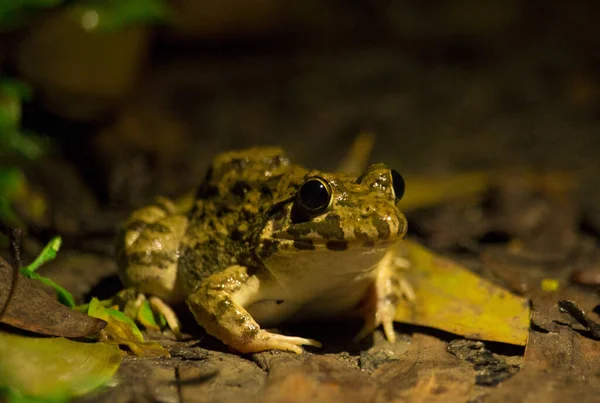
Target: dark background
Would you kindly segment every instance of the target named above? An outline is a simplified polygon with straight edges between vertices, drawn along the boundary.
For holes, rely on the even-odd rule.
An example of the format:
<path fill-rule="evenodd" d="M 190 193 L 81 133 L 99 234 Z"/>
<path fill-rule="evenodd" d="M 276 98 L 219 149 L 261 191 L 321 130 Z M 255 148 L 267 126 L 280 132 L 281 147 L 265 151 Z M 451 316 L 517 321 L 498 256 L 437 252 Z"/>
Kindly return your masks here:
<path fill-rule="evenodd" d="M 444 174 L 486 169 L 574 170 L 584 177 L 589 191 L 584 200 L 593 204 L 598 158 L 600 35 L 596 25 L 600 7 L 596 2 L 470 1 L 308 1 L 295 4 L 280 0 L 254 2 L 181 0 L 169 2 L 171 16 L 163 22 L 140 22 L 104 29 L 106 10 L 77 2 L 33 12 L 18 28 L 4 31 L 0 45 L 3 72 L 31 84 L 34 96 L 24 105 L 22 127 L 43 136 L 49 151 L 36 161 L 9 160 L 26 170 L 29 181 L 47 194 L 50 211 L 35 224 L 49 233 L 113 232 L 117 222 L 132 208 L 142 205 L 157 194 L 180 195 L 197 185 L 215 152 L 269 143 L 283 146 L 296 161 L 316 168 L 334 169 L 359 131 L 370 130 L 377 136 L 372 161 L 383 161 L 404 173 Z M 90 16 L 97 15 L 98 26 L 89 26 Z"/>

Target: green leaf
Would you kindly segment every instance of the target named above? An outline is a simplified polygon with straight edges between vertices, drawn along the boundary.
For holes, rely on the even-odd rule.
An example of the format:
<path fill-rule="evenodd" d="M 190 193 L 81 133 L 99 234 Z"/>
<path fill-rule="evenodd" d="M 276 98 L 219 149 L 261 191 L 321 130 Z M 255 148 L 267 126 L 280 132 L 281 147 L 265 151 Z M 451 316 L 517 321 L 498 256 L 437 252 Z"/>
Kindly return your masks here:
<path fill-rule="evenodd" d="M 44 149 L 42 141 L 40 137 L 20 130 L 21 120 L 21 106 L 23 102 L 29 100 L 32 92 L 31 87 L 21 81 L 5 77 L 0 77 L 0 155 L 7 155 L 17 153 L 31 159 L 35 159 L 43 153 Z"/>
<path fill-rule="evenodd" d="M 31 89 L 25 84 L 19 81 L 5 77 L 0 77 L 0 134 L 4 137 L 10 134 L 11 129 L 14 130 L 20 126 L 21 116 L 21 106 L 22 102 L 30 97 Z"/>
<path fill-rule="evenodd" d="M 62 243 L 62 240 L 60 236 L 55 236 L 57 237 L 52 238 L 33 262 L 27 266 L 21 268 L 21 273 L 24 275 L 29 276 L 33 273 L 42 265 L 46 263 L 55 259 L 58 252 Z"/>
<path fill-rule="evenodd" d="M 3 143 L 3 147 L 6 151 L 5 154 L 13 153 L 12 154 L 17 153 L 27 158 L 32 160 L 42 155 L 46 147 L 44 145 L 41 137 L 33 134 L 15 129 L 7 132 L 2 135 L 3 139 L 0 139 L 0 143 Z"/>
<path fill-rule="evenodd" d="M 21 274 L 29 278 L 40 281 L 44 284 L 53 288 L 57 293 L 59 302 L 71 308 L 75 307 L 75 303 L 74 298 L 70 292 L 53 281 L 35 272 L 39 267 L 46 263 L 55 259 L 62 243 L 61 236 L 57 236 L 51 239 L 38 256 L 31 264 L 20 269 Z"/>
<path fill-rule="evenodd" d="M 136 341 L 144 341 L 144 338 L 141 332 L 133 320 L 120 311 L 118 310 L 106 307 L 96 298 L 92 298 L 88 306 L 88 315 L 107 321 L 115 321 L 122 322 L 124 327 L 125 327 L 129 330 L 124 333 L 130 333 Z"/>
<path fill-rule="evenodd" d="M 88 311 L 88 315 L 104 320 L 109 324 L 101 331 L 105 339 L 121 345 L 125 345 L 135 354 L 139 356 L 152 357 L 168 357 L 170 353 L 157 343 L 150 341 L 145 341 L 143 336 L 139 329 L 132 320 L 123 313 L 115 309 L 103 307 L 98 298 L 92 298 L 89 304 Z"/>
<path fill-rule="evenodd" d="M 18 390 L 9 386 L 4 388 L 0 388 L 0 397 L 4 397 L 8 403 L 61 403 L 69 401 L 69 397 L 64 395 L 49 396 L 39 397 L 33 397 L 24 395 Z"/>
<path fill-rule="evenodd" d="M 103 385 L 110 380 L 120 365 L 121 359 L 120 351 L 116 346 L 103 343 L 76 342 L 63 338 L 29 337 L 4 332 L 0 332 L 0 387 L 12 401 L 35 401 L 58 402 L 87 393 Z"/>
<path fill-rule="evenodd" d="M 58 301 L 64 305 L 70 308 L 75 307 L 75 303 L 73 295 L 65 289 L 51 280 L 47 278 L 36 273 L 31 273 L 28 277 L 32 279 L 37 280 L 48 286 L 52 287 L 57 293 Z"/>
<path fill-rule="evenodd" d="M 4 96 L 22 101 L 27 101 L 31 99 L 32 91 L 31 86 L 22 81 L 15 79 L 7 77 L 2 77 L 0 80 L 0 93 Z"/>
<path fill-rule="evenodd" d="M 55 7 L 65 2 L 65 0 L 8 0 L 10 1 L 2 0 L 0 3 L 0 30 L 14 29 L 24 22 L 39 9 Z"/>
<path fill-rule="evenodd" d="M 90 303 L 84 303 L 86 304 L 81 304 L 74 307 L 73 309 L 83 313 L 87 313 L 89 309 Z M 112 306 L 113 304 L 112 302 L 112 298 L 109 299 L 99 300 L 96 299 L 99 304 L 103 307 L 108 308 Z"/>
<path fill-rule="evenodd" d="M 144 300 L 139 309 L 138 316 L 138 320 L 145 328 L 156 329 L 158 330 L 166 327 L 167 323 L 166 319 L 163 315 L 159 313 L 155 313 L 152 309 L 148 300 Z"/>
<path fill-rule="evenodd" d="M 108 2 L 101 0 L 88 0 L 82 2 L 75 10 L 79 15 L 82 22 L 83 28 L 89 31 L 104 32 L 112 32 L 117 31 L 129 26 L 144 24 L 152 24 L 167 21 L 170 16 L 170 8 L 164 0 L 115 0 Z"/>

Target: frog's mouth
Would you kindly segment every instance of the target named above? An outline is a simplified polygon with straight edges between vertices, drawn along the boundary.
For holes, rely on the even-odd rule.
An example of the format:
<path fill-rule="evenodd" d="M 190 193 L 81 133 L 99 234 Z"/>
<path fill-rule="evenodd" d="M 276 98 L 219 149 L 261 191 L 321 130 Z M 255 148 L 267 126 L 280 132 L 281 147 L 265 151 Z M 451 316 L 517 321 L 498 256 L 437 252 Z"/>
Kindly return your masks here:
<path fill-rule="evenodd" d="M 360 240 L 356 239 L 344 240 L 335 240 L 323 238 L 312 238 L 306 237 L 296 238 L 288 236 L 285 234 L 276 234 L 270 240 L 278 245 L 278 249 L 285 251 L 332 251 L 341 252 L 349 250 L 377 251 L 387 249 L 394 245 L 399 240 L 393 239 L 384 240 L 378 239 L 372 239 Z"/>
<path fill-rule="evenodd" d="M 351 216 L 345 218 L 335 213 L 328 213 L 308 221 L 295 222 L 285 216 L 281 219 L 272 219 L 267 222 L 261 234 L 261 238 L 271 252 L 280 251 L 284 252 L 297 251 L 334 251 L 339 252 L 348 250 L 359 251 L 366 253 L 388 249 L 402 239 L 406 231 L 406 222 L 404 216 L 393 208 L 388 212 L 381 208 L 370 215 L 357 217 Z"/>

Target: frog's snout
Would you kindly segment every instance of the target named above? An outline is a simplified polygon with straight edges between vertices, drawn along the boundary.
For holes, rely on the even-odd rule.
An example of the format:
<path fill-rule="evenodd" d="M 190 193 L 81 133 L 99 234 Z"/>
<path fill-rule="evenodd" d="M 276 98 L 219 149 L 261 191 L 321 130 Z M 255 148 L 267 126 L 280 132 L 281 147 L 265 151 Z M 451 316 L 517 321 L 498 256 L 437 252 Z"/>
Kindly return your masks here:
<path fill-rule="evenodd" d="M 405 217 L 397 208 L 390 206 L 385 203 L 375 206 L 363 206 L 361 213 L 361 221 L 369 226 L 370 230 L 365 232 L 370 234 L 370 241 L 381 242 L 387 243 L 388 242 L 402 239 L 405 235 L 407 231 L 407 221 Z M 355 228 L 355 232 L 361 232 L 361 228 Z"/>
<path fill-rule="evenodd" d="M 398 227 L 397 234 L 396 238 L 399 240 L 404 238 L 406 236 L 408 229 L 408 223 L 406 218 L 404 214 L 400 212 L 397 212 L 398 218 Z"/>

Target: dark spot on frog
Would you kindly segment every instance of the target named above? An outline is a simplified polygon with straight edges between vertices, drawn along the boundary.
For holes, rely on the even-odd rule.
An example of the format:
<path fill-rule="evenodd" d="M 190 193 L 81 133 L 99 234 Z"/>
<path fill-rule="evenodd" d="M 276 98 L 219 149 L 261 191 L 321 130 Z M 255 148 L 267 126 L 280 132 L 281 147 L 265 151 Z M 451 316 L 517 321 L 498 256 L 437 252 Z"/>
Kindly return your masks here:
<path fill-rule="evenodd" d="M 160 252 L 155 251 L 150 253 L 142 252 L 132 252 L 127 254 L 128 264 L 133 265 L 146 266 L 151 267 L 155 267 L 160 269 L 164 269 L 168 268 L 170 264 L 174 263 L 177 259 L 176 253 Z"/>
<path fill-rule="evenodd" d="M 287 230 L 287 233 L 293 237 L 298 238 L 302 237 L 309 234 L 312 230 L 309 225 L 308 225 L 298 224 L 300 225 L 295 225 L 291 227 Z"/>
<path fill-rule="evenodd" d="M 282 155 L 278 155 L 271 160 L 271 166 L 274 168 L 276 168 L 283 165 L 288 165 L 289 163 L 289 159 L 286 157 Z"/>
<path fill-rule="evenodd" d="M 235 158 L 230 161 L 229 166 L 234 169 L 234 170 L 239 172 L 246 168 L 248 161 L 247 159 L 246 159 Z"/>
<path fill-rule="evenodd" d="M 315 230 L 319 235 L 325 239 L 334 240 L 343 240 L 345 239 L 343 231 L 340 224 L 339 216 L 336 216 L 337 219 L 330 220 L 326 220 L 321 222 L 312 224 L 315 228 Z"/>
<path fill-rule="evenodd" d="M 262 197 L 267 198 L 271 198 L 273 194 L 273 190 L 266 184 L 261 184 L 259 190 Z"/>
<path fill-rule="evenodd" d="M 239 241 L 243 239 L 243 237 L 244 233 L 238 229 L 234 229 L 231 233 L 231 240 L 234 241 Z"/>
<path fill-rule="evenodd" d="M 245 195 L 251 188 L 251 187 L 247 182 L 243 181 L 238 181 L 232 186 L 231 190 L 232 194 L 236 196 L 241 198 L 245 196 Z"/>
<path fill-rule="evenodd" d="M 224 298 L 219 301 L 215 307 L 215 311 L 217 315 L 217 317 L 224 317 L 227 313 L 229 311 L 234 308 L 233 307 L 233 303 L 230 298 Z"/>
<path fill-rule="evenodd" d="M 248 323 L 243 323 L 242 326 L 244 330 L 242 332 L 241 337 L 244 341 L 249 342 L 253 340 L 258 334 L 260 329 L 256 326 L 252 326 Z"/>
<path fill-rule="evenodd" d="M 262 242 L 258 250 L 258 253 L 261 258 L 265 258 L 272 255 L 277 252 L 279 244 L 279 241 L 275 240 L 271 240 L 267 239 Z"/>
<path fill-rule="evenodd" d="M 347 198 L 344 198 L 337 200 L 336 203 L 338 206 L 344 207 L 348 207 L 352 208 L 357 207 L 357 203 L 356 203 L 351 200 Z"/>
<path fill-rule="evenodd" d="M 328 221 L 335 221 L 339 222 L 341 218 L 339 215 L 335 214 L 330 214 L 326 216 L 325 220 Z"/>
<path fill-rule="evenodd" d="M 368 233 L 361 231 L 360 228 L 355 228 L 354 231 L 355 239 L 359 241 L 363 240 L 364 241 L 369 241 L 370 239 Z"/>
<path fill-rule="evenodd" d="M 388 222 L 377 216 L 373 216 L 375 217 L 372 217 L 372 222 L 376 229 L 377 229 L 379 236 L 380 239 L 389 239 L 391 234 L 390 228 Z"/>
<path fill-rule="evenodd" d="M 290 227 L 287 231 L 288 234 L 295 238 L 300 238 L 309 234 L 314 231 L 324 239 L 337 240 L 344 240 L 344 233 L 340 225 L 339 216 L 335 215 L 330 219 L 326 218 L 324 221 L 316 222 L 308 222 L 298 223 Z"/>
<path fill-rule="evenodd" d="M 208 182 L 203 182 L 199 187 L 195 197 L 198 199 L 205 199 L 203 200 L 209 199 L 218 195 L 218 187 Z"/>
<path fill-rule="evenodd" d="M 326 243 L 326 246 L 328 250 L 337 251 L 344 251 L 348 249 L 348 241 L 331 240 Z"/>
<path fill-rule="evenodd" d="M 365 241 L 364 241 L 363 245 L 365 246 L 363 247 L 371 248 L 375 246 L 373 245 L 375 245 L 373 240 L 367 240 Z"/>
<path fill-rule="evenodd" d="M 294 244 L 293 242 L 294 247 L 298 250 L 315 250 L 315 247 L 313 241 L 308 239 L 305 239 L 301 240 L 294 240 Z"/>
<path fill-rule="evenodd" d="M 283 300 L 277 300 L 275 301 L 276 305 L 279 305 L 283 303 L 285 301 Z"/>

